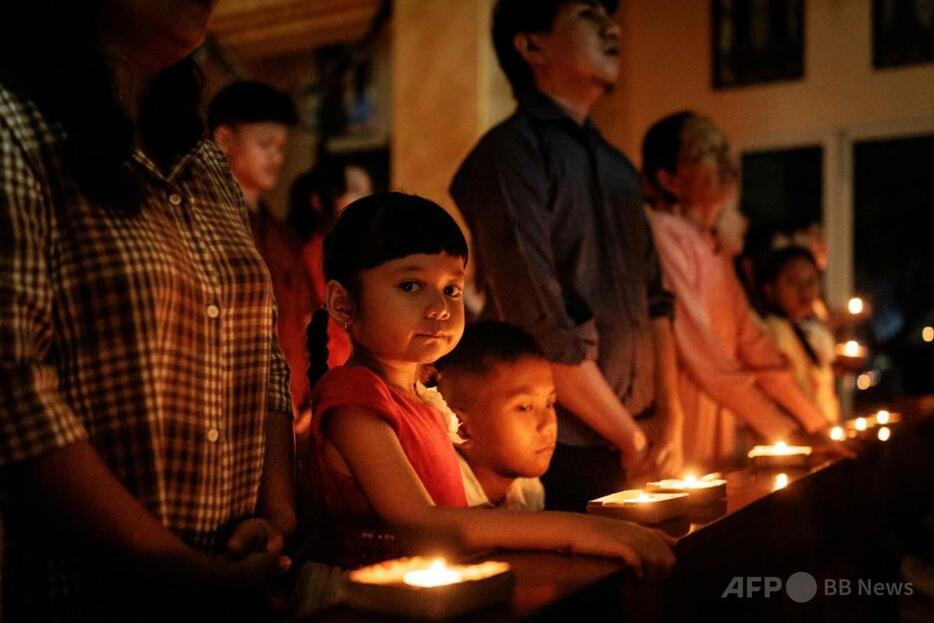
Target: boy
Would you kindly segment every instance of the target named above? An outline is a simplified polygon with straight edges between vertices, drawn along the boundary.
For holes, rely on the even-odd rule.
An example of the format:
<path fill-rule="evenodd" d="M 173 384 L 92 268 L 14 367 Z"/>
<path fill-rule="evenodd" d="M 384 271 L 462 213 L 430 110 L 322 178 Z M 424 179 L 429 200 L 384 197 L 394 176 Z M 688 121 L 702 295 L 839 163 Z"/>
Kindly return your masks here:
<path fill-rule="evenodd" d="M 311 312 L 316 306 L 310 280 L 301 261 L 301 244 L 297 237 L 271 215 L 261 196 L 276 186 L 284 159 L 284 151 L 290 128 L 299 121 L 295 105 L 289 95 L 267 84 L 254 81 L 233 82 L 220 91 L 209 104 L 207 116 L 210 134 L 227 159 L 231 170 L 241 189 L 249 212 L 250 225 L 256 246 L 269 270 L 278 309 L 278 335 L 281 348 L 291 371 L 290 382 L 296 433 L 301 440 L 310 418 L 307 406 L 309 395 L 305 373 L 308 363 L 305 347 L 305 328 Z"/>
<path fill-rule="evenodd" d="M 542 350 L 531 335 L 519 328 L 499 321 L 483 321 L 468 326 L 457 348 L 435 364 L 441 374 L 438 389 L 461 420 L 460 436 L 466 440 L 458 448 L 469 506 L 489 506 L 517 510 L 537 511 L 544 509 L 544 490 L 539 478 L 547 469 L 556 444 L 557 424 L 555 409 L 555 389 L 551 368 Z"/>

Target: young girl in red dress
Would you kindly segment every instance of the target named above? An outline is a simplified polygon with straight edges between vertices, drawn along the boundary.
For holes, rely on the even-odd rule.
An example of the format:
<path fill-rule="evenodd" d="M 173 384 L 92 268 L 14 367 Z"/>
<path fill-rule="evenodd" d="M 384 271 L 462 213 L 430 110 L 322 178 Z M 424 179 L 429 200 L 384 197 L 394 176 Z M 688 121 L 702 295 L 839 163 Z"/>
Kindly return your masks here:
<path fill-rule="evenodd" d="M 464 324 L 463 288 L 468 246 L 457 224 L 442 208 L 428 200 L 397 192 L 361 198 L 346 209 L 324 241 L 325 309 L 317 311 L 308 330 L 313 413 L 312 436 L 325 506 L 338 535 L 374 534 L 389 530 L 418 534 L 450 534 L 467 547 L 560 550 L 623 558 L 640 572 L 652 573 L 673 565 L 672 540 L 658 531 L 617 520 L 557 512 L 525 513 L 468 508 L 455 451 L 457 420 L 434 390 L 427 390 L 419 381 L 425 367 L 452 350 L 462 335 Z M 327 370 L 327 314 L 346 327 L 354 346 L 348 364 Z"/>

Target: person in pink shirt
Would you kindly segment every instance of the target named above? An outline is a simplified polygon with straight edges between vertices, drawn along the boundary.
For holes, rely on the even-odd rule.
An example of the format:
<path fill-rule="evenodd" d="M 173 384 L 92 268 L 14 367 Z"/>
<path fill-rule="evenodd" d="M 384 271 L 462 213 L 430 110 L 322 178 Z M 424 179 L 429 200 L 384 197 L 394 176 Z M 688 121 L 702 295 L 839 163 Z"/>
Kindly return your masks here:
<path fill-rule="evenodd" d="M 787 361 L 754 315 L 735 273 L 730 253 L 719 243 L 714 229 L 721 209 L 736 193 L 737 173 L 726 138 L 709 119 L 688 110 L 661 119 L 650 128 L 643 141 L 643 177 L 649 205 L 648 216 L 668 289 L 674 293 L 676 304 L 673 327 L 679 362 L 679 389 L 684 411 L 684 464 L 702 468 L 713 467 L 733 457 L 743 449 L 737 441 L 739 426 L 745 425 L 769 444 L 802 432 L 812 434 L 828 425 L 817 405 L 802 392 Z"/>

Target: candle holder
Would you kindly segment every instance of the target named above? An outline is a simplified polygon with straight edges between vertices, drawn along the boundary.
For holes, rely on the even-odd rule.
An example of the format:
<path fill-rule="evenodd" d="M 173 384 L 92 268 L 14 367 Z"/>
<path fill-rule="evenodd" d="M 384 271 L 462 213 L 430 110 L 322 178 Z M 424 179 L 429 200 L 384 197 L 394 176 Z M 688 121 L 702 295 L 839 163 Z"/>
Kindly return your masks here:
<path fill-rule="evenodd" d="M 849 340 L 844 343 L 835 345 L 836 365 L 851 373 L 854 373 L 863 369 L 868 360 L 868 356 L 869 352 L 867 347 L 862 345 L 857 340 Z"/>
<path fill-rule="evenodd" d="M 650 492 L 639 489 L 620 491 L 588 502 L 587 511 L 590 514 L 600 515 L 647 525 L 656 524 L 673 518 L 685 516 L 688 512 L 688 493 L 660 493 Z"/>
<path fill-rule="evenodd" d="M 760 445 L 749 451 L 748 456 L 753 467 L 775 468 L 780 467 L 804 467 L 808 465 L 812 450 L 810 446 L 790 446 L 781 441 L 772 446 Z"/>
<path fill-rule="evenodd" d="M 646 491 L 661 493 L 688 493 L 688 503 L 692 506 L 701 506 L 713 503 L 726 497 L 727 493 L 727 481 L 716 477 L 707 477 L 697 478 L 689 475 L 681 479 L 666 479 L 647 483 L 645 487 Z"/>
<path fill-rule="evenodd" d="M 507 602 L 512 592 L 513 576 L 508 563 L 489 561 L 476 564 L 449 565 L 442 559 L 413 557 L 392 560 L 358 569 L 349 573 L 345 587 L 346 602 L 353 608 L 421 620 L 439 621 Z"/>

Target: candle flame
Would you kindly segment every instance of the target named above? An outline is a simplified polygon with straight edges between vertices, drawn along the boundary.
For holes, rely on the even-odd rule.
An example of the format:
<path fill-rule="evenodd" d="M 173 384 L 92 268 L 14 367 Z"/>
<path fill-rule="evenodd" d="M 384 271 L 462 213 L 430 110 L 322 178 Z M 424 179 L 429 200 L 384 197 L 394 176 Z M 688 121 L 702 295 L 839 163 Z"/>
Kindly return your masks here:
<path fill-rule="evenodd" d="M 845 439 L 845 432 L 841 426 L 834 426 L 831 430 L 830 434 L 830 438 L 835 441 L 841 441 Z"/>
<path fill-rule="evenodd" d="M 862 313 L 864 309 L 864 304 L 861 298 L 857 297 L 854 297 L 848 300 L 848 310 L 851 315 L 858 315 Z"/>
<path fill-rule="evenodd" d="M 857 357 L 860 351 L 860 347 L 859 343 L 855 340 L 850 340 L 845 343 L 843 351 L 846 356 L 851 357 Z"/>
<path fill-rule="evenodd" d="M 785 473 L 780 473 L 775 476 L 775 479 L 773 487 L 773 492 L 784 488 L 789 484 L 789 476 Z"/>
<path fill-rule="evenodd" d="M 427 568 L 419 569 L 405 573 L 403 577 L 403 582 L 413 586 L 428 588 L 458 583 L 462 581 L 462 574 L 447 567 L 446 562 L 442 559 L 435 559 Z"/>
<path fill-rule="evenodd" d="M 883 409 L 878 411 L 876 415 L 876 419 L 877 423 L 881 425 L 885 425 L 889 423 L 891 415 L 889 411 Z"/>
<path fill-rule="evenodd" d="M 877 434 L 879 440 L 885 442 L 890 438 L 891 434 L 891 430 L 886 426 L 882 426 L 879 430 Z"/>
<path fill-rule="evenodd" d="M 866 418 L 860 417 L 855 420 L 855 425 L 856 430 L 861 431 L 866 431 L 868 424 Z"/>

